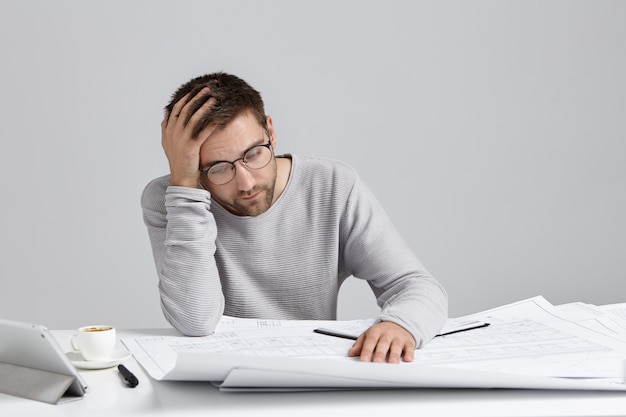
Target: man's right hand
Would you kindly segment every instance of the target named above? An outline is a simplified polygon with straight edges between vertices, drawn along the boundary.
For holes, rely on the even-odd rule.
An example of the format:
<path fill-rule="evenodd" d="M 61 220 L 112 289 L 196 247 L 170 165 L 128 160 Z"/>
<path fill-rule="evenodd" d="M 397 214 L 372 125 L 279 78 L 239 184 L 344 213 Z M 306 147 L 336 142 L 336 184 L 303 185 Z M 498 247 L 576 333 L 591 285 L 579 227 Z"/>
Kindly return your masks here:
<path fill-rule="evenodd" d="M 169 163 L 171 176 L 170 185 L 194 188 L 198 186 L 200 174 L 200 149 L 203 144 L 214 131 L 216 126 L 210 126 L 203 130 L 195 138 L 191 135 L 197 122 L 215 103 L 215 99 L 211 98 L 193 114 L 189 114 L 194 102 L 200 97 L 211 93 L 208 87 L 200 91 L 195 96 L 190 98 L 188 94 L 175 103 L 170 114 L 166 114 L 161 124 L 162 134 L 162 145 Z"/>

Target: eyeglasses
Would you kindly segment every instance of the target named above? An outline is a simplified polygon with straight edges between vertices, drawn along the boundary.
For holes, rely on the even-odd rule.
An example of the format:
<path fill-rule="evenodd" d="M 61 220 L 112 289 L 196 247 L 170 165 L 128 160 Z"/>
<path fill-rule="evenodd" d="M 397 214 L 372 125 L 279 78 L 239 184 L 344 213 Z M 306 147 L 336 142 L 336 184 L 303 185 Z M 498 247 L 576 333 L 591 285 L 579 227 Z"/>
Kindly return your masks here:
<path fill-rule="evenodd" d="M 245 151 L 242 157 L 231 162 L 227 161 L 219 161 L 212 164 L 205 170 L 200 172 L 206 176 L 209 181 L 215 185 L 222 185 L 231 181 L 236 176 L 236 168 L 235 163 L 240 160 L 245 167 L 252 170 L 258 170 L 263 168 L 268 165 L 272 158 L 273 154 L 271 147 L 271 142 L 261 145 L 256 145 Z"/>

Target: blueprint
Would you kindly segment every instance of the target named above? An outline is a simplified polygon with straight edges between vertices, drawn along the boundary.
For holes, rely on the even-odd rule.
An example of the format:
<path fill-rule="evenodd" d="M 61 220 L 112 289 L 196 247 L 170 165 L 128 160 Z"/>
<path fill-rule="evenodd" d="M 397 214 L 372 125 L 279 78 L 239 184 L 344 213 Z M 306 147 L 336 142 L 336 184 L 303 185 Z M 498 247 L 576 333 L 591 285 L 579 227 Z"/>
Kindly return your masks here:
<path fill-rule="evenodd" d="M 468 323 L 489 323 L 489 327 L 483 327 L 435 338 L 423 348 L 416 350 L 414 362 L 397 364 L 374 364 L 360 362 L 346 354 L 354 341 L 315 333 L 314 328 L 323 327 L 357 335 L 372 324 L 374 320 L 330 321 L 300 321 L 243 319 L 224 317 L 215 333 L 207 337 L 152 336 L 124 339 L 124 343 L 147 372 L 156 380 L 197 380 L 212 381 L 225 388 L 332 387 L 409 387 L 414 386 L 595 389 L 626 390 L 626 344 L 620 324 L 621 304 L 611 309 L 593 308 L 585 304 L 556 307 L 539 296 L 475 314 L 450 320 L 450 328 Z"/>

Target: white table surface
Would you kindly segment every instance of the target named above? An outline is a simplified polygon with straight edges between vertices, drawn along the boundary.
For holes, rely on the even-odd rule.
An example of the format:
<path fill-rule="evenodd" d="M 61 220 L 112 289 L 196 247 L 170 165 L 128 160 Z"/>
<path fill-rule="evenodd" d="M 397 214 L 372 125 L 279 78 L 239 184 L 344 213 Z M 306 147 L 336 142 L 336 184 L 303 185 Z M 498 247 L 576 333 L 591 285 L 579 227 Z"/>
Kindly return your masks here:
<path fill-rule="evenodd" d="M 80 370 L 91 389 L 83 399 L 65 404 L 53 405 L 11 396 L 0 394 L 0 416 L 96 416 L 103 415 L 118 416 L 150 414 L 183 416 L 196 415 L 225 416 L 303 416 L 316 415 L 321 417 L 339 415 L 351 417 L 362 415 L 399 416 L 403 415 L 418 416 L 626 416 L 626 392 L 511 390 L 418 389 L 275 393 L 231 393 L 221 392 L 209 383 L 160 381 L 152 380 L 134 359 L 130 358 L 124 364 L 140 379 L 137 388 L 128 388 L 120 377 L 116 367 L 102 370 Z M 174 334 L 167 330 L 118 330 L 119 338 L 157 334 Z M 53 331 L 63 349 L 69 350 L 68 342 L 72 331 Z"/>

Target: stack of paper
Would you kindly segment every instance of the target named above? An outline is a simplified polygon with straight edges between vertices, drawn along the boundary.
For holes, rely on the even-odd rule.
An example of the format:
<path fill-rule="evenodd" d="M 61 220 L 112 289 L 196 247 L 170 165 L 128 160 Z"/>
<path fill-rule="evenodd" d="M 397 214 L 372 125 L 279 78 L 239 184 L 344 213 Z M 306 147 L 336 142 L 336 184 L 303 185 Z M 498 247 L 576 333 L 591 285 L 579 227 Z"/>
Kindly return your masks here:
<path fill-rule="evenodd" d="M 160 336 L 123 339 L 124 343 L 147 372 L 156 380 L 190 380 L 211 381 L 224 390 L 278 390 L 436 387 L 481 388 L 566 389 L 626 390 L 626 305 L 616 305 L 604 308 L 577 303 L 555 307 L 540 296 L 480 313 L 450 320 L 443 333 L 488 322 L 488 326 L 437 337 L 425 347 L 416 351 L 413 363 L 389 364 L 364 363 L 345 355 L 354 341 L 313 333 L 317 327 L 331 328 L 344 333 L 358 335 L 371 324 L 374 320 L 334 321 L 298 321 L 239 319 L 225 316 L 215 334 L 199 338 Z"/>

